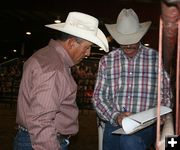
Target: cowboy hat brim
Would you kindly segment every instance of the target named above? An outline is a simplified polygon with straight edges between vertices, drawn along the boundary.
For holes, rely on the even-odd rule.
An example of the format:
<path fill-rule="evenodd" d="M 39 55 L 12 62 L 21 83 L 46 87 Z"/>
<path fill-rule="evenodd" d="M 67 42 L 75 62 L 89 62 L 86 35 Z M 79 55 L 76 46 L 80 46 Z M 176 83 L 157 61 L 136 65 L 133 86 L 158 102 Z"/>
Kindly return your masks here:
<path fill-rule="evenodd" d="M 140 41 L 143 36 L 145 35 L 151 24 L 151 21 L 146 21 L 148 22 L 140 23 L 139 25 L 139 29 L 136 33 L 130 34 L 124 34 L 120 33 L 117 29 L 117 24 L 105 24 L 105 25 L 107 29 L 111 35 L 115 40 L 118 43 L 122 45 L 125 45 L 134 44 Z"/>
<path fill-rule="evenodd" d="M 96 35 L 90 34 L 89 31 L 82 30 L 82 29 L 71 26 L 67 26 L 65 23 L 62 23 L 58 24 L 53 24 L 45 25 L 45 26 L 50 28 L 53 29 L 57 30 L 73 35 L 89 41 L 97 45 L 102 48 L 105 52 L 108 52 L 109 50 L 109 48 L 107 40 L 105 36 L 102 31 L 98 28 L 97 33 Z"/>

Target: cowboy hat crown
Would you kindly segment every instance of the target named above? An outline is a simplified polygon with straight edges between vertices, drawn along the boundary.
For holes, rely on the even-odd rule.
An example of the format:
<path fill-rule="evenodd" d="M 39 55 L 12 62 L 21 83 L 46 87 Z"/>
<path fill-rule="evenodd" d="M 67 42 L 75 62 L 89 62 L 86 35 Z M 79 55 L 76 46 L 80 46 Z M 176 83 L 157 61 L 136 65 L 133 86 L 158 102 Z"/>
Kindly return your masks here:
<path fill-rule="evenodd" d="M 98 25 L 99 21 L 94 17 L 83 13 L 77 12 L 70 12 L 65 22 L 64 23 L 54 24 L 44 25 L 47 27 L 64 32 L 81 38 L 89 41 L 97 45 L 103 49 L 104 51 L 108 52 L 109 50 L 108 42 L 105 35 L 104 34 L 98 27 Z"/>
<path fill-rule="evenodd" d="M 105 25 L 107 29 L 111 35 L 119 44 L 124 45 L 134 44 L 140 41 L 141 39 L 145 34 L 149 28 L 151 24 L 151 21 L 143 22 L 145 23 L 140 23 L 139 20 L 138 16 L 136 14 L 133 9 L 123 9 L 118 16 L 116 24 L 105 24 Z"/>

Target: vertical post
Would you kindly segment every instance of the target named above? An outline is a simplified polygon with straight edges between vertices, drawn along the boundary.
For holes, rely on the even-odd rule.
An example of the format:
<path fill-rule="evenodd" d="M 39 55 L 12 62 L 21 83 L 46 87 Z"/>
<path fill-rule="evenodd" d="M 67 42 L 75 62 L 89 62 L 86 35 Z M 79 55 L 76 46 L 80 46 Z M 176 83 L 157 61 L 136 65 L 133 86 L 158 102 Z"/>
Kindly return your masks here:
<path fill-rule="evenodd" d="M 179 95 L 180 96 L 179 92 L 180 88 L 179 90 L 180 84 L 179 86 L 180 82 L 180 70 L 179 72 L 180 66 L 180 42 L 179 44 L 180 38 L 180 20 L 178 20 L 178 31 L 177 46 L 177 57 L 176 72 L 176 135 L 179 135 L 180 134 L 180 130 L 179 123 L 180 123 L 179 118 L 179 99 L 180 101 L 179 97 L 180 99 Z"/>
<path fill-rule="evenodd" d="M 158 66 L 158 93 L 157 108 L 157 123 L 156 138 L 156 150 L 159 150 L 160 138 L 160 109 L 161 97 L 160 93 L 162 92 L 160 92 L 161 88 L 161 73 L 162 57 L 162 28 L 163 30 L 162 23 L 162 19 L 160 15 L 159 31 L 159 51 L 158 55 L 159 53 Z"/>

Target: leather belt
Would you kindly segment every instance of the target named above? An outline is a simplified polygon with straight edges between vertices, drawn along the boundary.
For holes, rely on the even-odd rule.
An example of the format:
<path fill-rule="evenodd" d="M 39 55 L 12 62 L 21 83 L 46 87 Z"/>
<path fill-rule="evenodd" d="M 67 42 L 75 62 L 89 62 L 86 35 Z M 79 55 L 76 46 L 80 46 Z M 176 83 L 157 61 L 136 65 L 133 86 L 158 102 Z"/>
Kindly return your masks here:
<path fill-rule="evenodd" d="M 61 144 L 59 145 L 64 144 L 62 145 L 67 144 L 68 146 L 69 142 L 69 137 L 70 139 L 71 135 L 64 135 L 57 133 L 57 137 L 60 143 Z"/>
<path fill-rule="evenodd" d="M 25 132 L 28 132 L 28 130 L 22 126 L 20 125 L 19 124 L 18 129 Z"/>
<path fill-rule="evenodd" d="M 59 138 L 68 139 L 72 136 L 70 135 L 62 135 L 64 134 L 57 133 L 57 137 Z"/>
<path fill-rule="evenodd" d="M 60 139 L 68 139 L 72 136 L 70 135 L 65 135 L 58 133 L 57 132 L 57 137 Z M 28 132 L 28 130 L 24 127 L 20 125 L 19 124 L 18 129 L 25 132 Z"/>

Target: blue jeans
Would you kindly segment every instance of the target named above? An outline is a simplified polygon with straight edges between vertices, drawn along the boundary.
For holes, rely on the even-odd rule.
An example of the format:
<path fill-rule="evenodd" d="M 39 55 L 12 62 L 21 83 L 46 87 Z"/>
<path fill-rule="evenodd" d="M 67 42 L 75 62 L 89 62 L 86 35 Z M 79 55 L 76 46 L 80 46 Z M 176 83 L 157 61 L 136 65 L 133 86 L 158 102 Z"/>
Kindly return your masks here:
<path fill-rule="evenodd" d="M 148 127 L 133 134 L 129 135 L 124 135 L 112 134 L 111 132 L 119 128 L 119 126 L 117 127 L 112 126 L 109 122 L 106 122 L 103 136 L 103 150 L 145 150 L 149 148 L 150 148 L 151 144 L 154 144 L 156 139 L 156 125 L 154 124 Z"/>
<path fill-rule="evenodd" d="M 18 130 L 18 131 L 15 138 L 14 139 L 13 150 L 33 150 L 30 139 L 30 137 L 27 131 Z M 59 141 L 60 145 L 62 150 L 68 150 L 69 141 L 64 140 L 63 142 L 61 139 L 61 143 L 59 139 Z"/>

